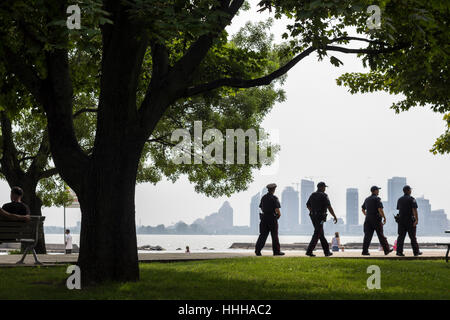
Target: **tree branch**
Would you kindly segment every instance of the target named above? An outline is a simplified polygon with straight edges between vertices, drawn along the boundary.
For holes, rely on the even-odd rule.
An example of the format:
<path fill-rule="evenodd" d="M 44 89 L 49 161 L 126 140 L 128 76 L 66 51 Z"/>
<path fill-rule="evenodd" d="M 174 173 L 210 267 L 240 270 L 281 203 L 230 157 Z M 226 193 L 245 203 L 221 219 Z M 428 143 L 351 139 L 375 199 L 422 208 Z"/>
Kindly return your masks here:
<path fill-rule="evenodd" d="M 344 36 L 336 38 L 335 38 L 330 41 L 330 43 L 332 43 L 342 41 L 361 41 L 376 44 L 380 44 L 384 45 L 386 44 L 382 42 L 377 40 L 372 40 L 364 38 L 351 36 Z"/>
<path fill-rule="evenodd" d="M 166 75 L 169 69 L 169 54 L 167 49 L 165 45 L 158 43 L 152 43 L 151 47 L 152 53 L 152 71 L 150 87 L 152 87 L 152 82 L 159 82 L 162 77 Z"/>
<path fill-rule="evenodd" d="M 47 124 L 50 146 L 55 165 L 58 169 L 61 176 L 73 189 L 77 188 L 81 183 L 81 177 L 89 162 L 89 158 L 82 150 L 75 135 L 72 113 L 73 107 L 72 99 L 73 91 L 69 68 L 68 53 L 66 49 L 55 49 L 50 52 L 46 53 L 46 62 L 48 73 L 43 90 L 43 95 L 45 98 L 42 104 L 46 112 L 47 120 Z"/>
<path fill-rule="evenodd" d="M 35 159 L 36 156 L 27 156 L 25 157 L 24 157 L 18 160 L 19 162 L 20 163 L 25 162 L 23 161 Z"/>
<path fill-rule="evenodd" d="M 403 44 L 392 47 L 381 49 L 370 49 L 368 48 L 358 49 L 341 47 L 328 45 L 323 48 L 327 51 L 336 51 L 344 53 L 357 54 L 372 54 L 389 53 L 394 52 L 403 48 L 407 48 L 407 44 Z"/>
<path fill-rule="evenodd" d="M 43 134 L 39 149 L 35 156 L 31 158 L 34 158 L 28 169 L 26 175 L 30 176 L 33 180 L 37 180 L 41 173 L 44 169 L 48 162 L 50 154 L 50 147 L 48 137 L 48 132 L 46 129 Z"/>
<path fill-rule="evenodd" d="M 162 140 L 164 138 L 171 136 L 171 133 L 169 133 L 167 134 L 153 138 L 147 140 L 147 142 L 160 142 L 160 140 Z"/>
<path fill-rule="evenodd" d="M 0 114 L 1 129 L 2 135 L 2 157 L 0 160 L 2 171 L 7 179 L 8 180 L 19 181 L 23 177 L 24 173 L 20 166 L 18 159 L 18 152 L 16 148 L 13 140 L 13 136 L 11 122 L 4 111 L 1 111 Z"/>
<path fill-rule="evenodd" d="M 237 88 L 248 88 L 257 86 L 268 85 L 274 80 L 285 74 L 300 61 L 314 51 L 318 49 L 323 49 L 327 51 L 337 51 L 345 53 L 361 54 L 359 53 L 371 54 L 390 53 L 407 47 L 409 44 L 400 44 L 391 48 L 372 49 L 368 48 L 356 49 L 328 45 L 318 48 L 310 47 L 298 55 L 286 64 L 268 75 L 259 78 L 246 80 L 238 78 L 223 78 L 192 87 L 186 89 L 183 95 L 185 98 L 213 90 L 220 87 L 225 86 Z M 352 37 L 341 37 L 330 40 L 330 43 L 345 40 L 353 40 L 366 41 L 372 43 L 376 42 L 362 38 Z"/>
<path fill-rule="evenodd" d="M 58 170 L 55 168 L 51 168 L 47 170 L 42 172 L 41 173 L 39 176 L 39 180 L 41 179 L 48 178 L 58 173 Z"/>
<path fill-rule="evenodd" d="M 221 1 L 221 7 L 216 9 L 227 14 L 229 16 L 217 25 L 217 31 L 200 36 L 189 48 L 183 57 L 178 60 L 174 67 L 175 70 L 177 70 L 176 75 L 188 79 L 204 58 L 211 47 L 214 40 L 232 20 L 244 2 L 244 0 L 235 0 L 228 6 L 229 1 Z"/>
<path fill-rule="evenodd" d="M 268 85 L 274 80 L 285 74 L 300 61 L 317 49 L 310 47 L 299 54 L 283 66 L 268 75 L 259 78 L 246 80 L 238 78 L 224 78 L 220 79 L 193 87 L 187 88 L 182 97 L 188 97 L 212 90 L 224 86 L 239 88 L 248 88 L 257 86 Z"/>
<path fill-rule="evenodd" d="M 98 108 L 83 108 L 75 112 L 72 116 L 74 118 L 75 118 L 82 114 L 82 113 L 91 112 L 98 112 Z"/>

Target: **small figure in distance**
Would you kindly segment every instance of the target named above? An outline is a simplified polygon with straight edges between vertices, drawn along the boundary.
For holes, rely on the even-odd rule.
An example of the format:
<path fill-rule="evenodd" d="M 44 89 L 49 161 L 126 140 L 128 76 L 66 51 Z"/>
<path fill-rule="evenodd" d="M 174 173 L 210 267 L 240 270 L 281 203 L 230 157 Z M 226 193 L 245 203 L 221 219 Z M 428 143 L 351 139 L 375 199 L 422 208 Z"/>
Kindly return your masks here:
<path fill-rule="evenodd" d="M 383 205 L 380 198 L 378 197 L 380 188 L 376 186 L 372 186 L 370 190 L 371 190 L 371 195 L 365 199 L 364 203 L 362 206 L 362 212 L 365 216 L 364 229 L 364 239 L 363 246 L 362 255 L 370 255 L 369 250 L 370 243 L 372 239 L 374 231 L 376 232 L 383 250 L 386 256 L 387 255 L 394 250 L 390 248 L 386 238 L 383 233 L 383 226 L 386 222 L 385 215 L 383 209 Z"/>
<path fill-rule="evenodd" d="M 280 245 L 278 235 L 278 220 L 281 216 L 280 207 L 281 207 L 280 203 L 278 199 L 274 194 L 275 190 L 277 186 L 274 182 L 266 186 L 268 191 L 261 199 L 259 207 L 260 207 L 263 213 L 259 215 L 261 220 L 259 228 L 260 232 L 255 248 L 255 253 L 257 256 L 261 256 L 261 251 L 263 248 L 267 239 L 269 233 L 271 234 L 272 242 L 273 256 L 281 256 L 285 254 L 280 251 Z"/>
<path fill-rule="evenodd" d="M 65 232 L 65 254 L 71 254 L 72 252 L 73 246 L 72 241 L 72 237 L 69 229 L 66 229 Z"/>
<path fill-rule="evenodd" d="M 333 253 L 334 252 L 338 252 L 340 248 L 343 252 L 344 251 L 344 247 L 345 246 L 341 245 L 340 239 L 339 232 L 335 232 L 335 236 L 332 239 L 331 245 Z"/>
<path fill-rule="evenodd" d="M 332 254 L 329 249 L 329 245 L 324 235 L 323 223 L 326 222 L 327 210 L 332 214 L 335 225 L 337 222 L 337 218 L 332 207 L 328 196 L 325 192 L 327 185 L 323 182 L 319 182 L 317 185 L 317 191 L 311 194 L 306 204 L 310 212 L 310 216 L 314 227 L 314 232 L 311 240 L 306 252 L 307 256 L 314 257 L 313 251 L 315 248 L 319 239 L 321 243 L 325 256 L 331 256 Z"/>
<path fill-rule="evenodd" d="M 185 253 L 190 253 L 190 249 L 189 246 L 186 246 L 186 250 Z"/>

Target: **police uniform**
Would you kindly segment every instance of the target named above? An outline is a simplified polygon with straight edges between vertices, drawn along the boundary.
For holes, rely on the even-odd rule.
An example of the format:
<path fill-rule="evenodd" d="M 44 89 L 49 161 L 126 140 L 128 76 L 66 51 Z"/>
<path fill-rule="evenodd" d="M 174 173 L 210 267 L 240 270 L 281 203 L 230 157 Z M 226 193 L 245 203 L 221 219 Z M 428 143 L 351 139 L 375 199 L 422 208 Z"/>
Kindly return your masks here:
<path fill-rule="evenodd" d="M 386 255 L 390 252 L 390 248 L 386 238 L 383 233 L 383 229 L 382 218 L 378 210 L 380 208 L 384 208 L 380 198 L 377 195 L 373 194 L 365 199 L 362 209 L 366 210 L 366 216 L 364 224 L 364 235 L 363 250 L 363 254 L 367 254 L 373 235 L 374 231 L 376 232 L 380 243 Z"/>
<path fill-rule="evenodd" d="M 261 199 L 259 207 L 260 207 L 262 211 L 260 225 L 260 234 L 257 241 L 255 249 L 255 253 L 259 254 L 263 248 L 267 239 L 269 233 L 271 234 L 272 242 L 272 248 L 274 254 L 280 254 L 280 245 L 278 235 L 278 217 L 276 213 L 275 209 L 281 207 L 279 200 L 276 196 L 269 192 L 268 191 Z"/>
<path fill-rule="evenodd" d="M 414 255 L 419 255 L 419 248 L 416 237 L 416 228 L 414 225 L 414 221 L 413 208 L 417 209 L 418 207 L 417 203 L 414 197 L 406 194 L 399 198 L 397 204 L 397 210 L 399 210 L 398 229 L 397 250 L 397 254 L 402 254 L 403 252 L 404 238 L 405 240 L 406 233 L 408 233 L 411 242 L 411 246 L 413 250 Z"/>
<path fill-rule="evenodd" d="M 321 243 L 323 250 L 326 255 L 330 254 L 329 245 L 324 235 L 323 223 L 326 221 L 326 214 L 327 210 L 330 205 L 330 201 L 326 193 L 319 191 L 317 191 L 311 194 L 306 204 L 308 208 L 311 208 L 310 215 L 314 228 L 314 232 L 306 253 L 307 255 L 311 255 L 316 246 L 319 239 Z"/>

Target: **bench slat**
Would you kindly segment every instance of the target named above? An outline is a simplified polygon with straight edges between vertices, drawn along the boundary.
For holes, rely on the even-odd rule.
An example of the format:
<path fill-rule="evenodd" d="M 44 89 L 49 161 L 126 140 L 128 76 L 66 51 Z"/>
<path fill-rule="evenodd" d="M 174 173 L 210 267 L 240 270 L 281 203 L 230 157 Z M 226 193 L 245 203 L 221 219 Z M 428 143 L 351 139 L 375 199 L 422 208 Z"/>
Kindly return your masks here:
<path fill-rule="evenodd" d="M 0 235 L 0 241 L 3 239 L 12 239 L 29 238 L 33 238 L 34 234 L 30 233 L 3 233 L 1 234 Z"/>
<path fill-rule="evenodd" d="M 35 242 L 35 239 L 23 238 L 16 238 L 12 239 L 0 239 L 0 243 L 11 243 L 28 242 Z"/>
<path fill-rule="evenodd" d="M 0 226 L 3 227 L 24 227 L 25 225 L 34 224 L 37 222 L 35 221 L 30 221 L 30 223 L 28 224 L 23 222 L 11 221 L 4 221 L 0 220 Z"/>
<path fill-rule="evenodd" d="M 31 231 L 32 229 L 33 228 L 25 227 L 27 228 L 13 227 L 6 227 L 0 226 L 0 235 L 1 233 L 20 232 L 24 232 L 22 231 L 27 230 Z"/>

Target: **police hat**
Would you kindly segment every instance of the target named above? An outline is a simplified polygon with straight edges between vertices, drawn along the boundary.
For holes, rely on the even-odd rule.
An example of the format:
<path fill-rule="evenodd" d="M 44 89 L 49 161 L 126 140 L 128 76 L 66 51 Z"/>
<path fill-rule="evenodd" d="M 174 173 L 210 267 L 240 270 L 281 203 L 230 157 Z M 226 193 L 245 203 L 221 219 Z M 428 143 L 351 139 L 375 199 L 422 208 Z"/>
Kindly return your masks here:
<path fill-rule="evenodd" d="M 320 182 L 317 184 L 317 188 L 325 187 L 329 187 L 324 183 L 326 182 Z"/>
<path fill-rule="evenodd" d="M 277 185 L 275 183 L 271 183 L 266 186 L 267 188 L 268 189 L 272 189 L 277 187 Z"/>
<path fill-rule="evenodd" d="M 380 190 L 381 188 L 377 186 L 372 186 L 370 190 L 372 192 L 377 191 L 375 190 Z"/>
<path fill-rule="evenodd" d="M 403 188 L 403 191 L 404 193 L 412 189 L 411 188 L 409 185 L 405 185 Z"/>

